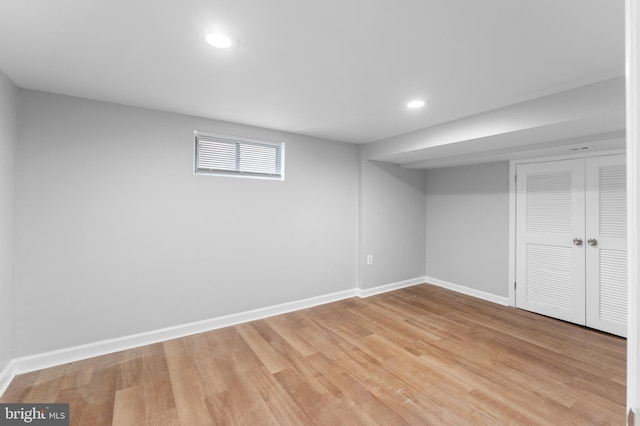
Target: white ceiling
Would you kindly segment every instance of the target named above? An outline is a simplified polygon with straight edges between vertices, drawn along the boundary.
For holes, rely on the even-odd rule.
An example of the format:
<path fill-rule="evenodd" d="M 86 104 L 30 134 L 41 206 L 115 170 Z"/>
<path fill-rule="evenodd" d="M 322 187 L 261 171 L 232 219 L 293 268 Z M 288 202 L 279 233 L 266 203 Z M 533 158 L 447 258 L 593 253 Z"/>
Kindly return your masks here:
<path fill-rule="evenodd" d="M 625 104 L 625 77 L 618 77 L 482 113 L 366 144 L 363 150 L 367 159 L 395 163 L 406 167 L 423 169 L 537 157 L 582 154 L 586 151 L 603 151 L 625 148 L 626 109 Z"/>
<path fill-rule="evenodd" d="M 624 0 L 126 0 L 0 0 L 0 69 L 20 87 L 254 125 L 352 143 L 372 142 L 624 74 Z M 234 51 L 216 51 L 203 40 L 211 26 L 225 26 L 238 38 L 239 46 Z M 421 111 L 407 111 L 405 103 L 415 97 L 427 98 L 431 104 Z"/>

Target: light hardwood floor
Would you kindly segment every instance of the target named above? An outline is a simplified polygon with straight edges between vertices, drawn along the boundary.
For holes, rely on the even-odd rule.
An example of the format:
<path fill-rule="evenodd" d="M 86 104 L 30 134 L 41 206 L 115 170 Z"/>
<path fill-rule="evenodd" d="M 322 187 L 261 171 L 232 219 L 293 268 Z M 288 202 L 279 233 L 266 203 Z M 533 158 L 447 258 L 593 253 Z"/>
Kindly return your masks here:
<path fill-rule="evenodd" d="M 70 402 L 71 425 L 312 425 L 426 425 L 625 425 L 626 340 L 516 309 L 500 306 L 428 285 L 420 285 L 364 299 L 355 298 L 253 322 L 17 376 L 0 402 Z"/>

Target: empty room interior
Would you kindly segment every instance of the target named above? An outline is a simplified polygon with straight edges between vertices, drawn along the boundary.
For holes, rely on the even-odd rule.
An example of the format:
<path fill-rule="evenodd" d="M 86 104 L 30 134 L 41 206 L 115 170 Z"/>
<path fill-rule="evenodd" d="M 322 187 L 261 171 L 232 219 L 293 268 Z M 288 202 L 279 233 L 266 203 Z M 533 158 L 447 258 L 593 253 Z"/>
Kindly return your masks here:
<path fill-rule="evenodd" d="M 636 201 L 635 161 L 631 157 L 630 103 L 628 31 L 636 0 L 601 0 L 371 1 L 213 0 L 156 1 L 0 0 L 0 398 L 6 419 L 61 403 L 68 425 L 347 424 L 633 424 L 637 390 L 637 344 L 637 317 L 628 277 L 637 264 L 636 219 L 627 221 L 628 203 Z"/>

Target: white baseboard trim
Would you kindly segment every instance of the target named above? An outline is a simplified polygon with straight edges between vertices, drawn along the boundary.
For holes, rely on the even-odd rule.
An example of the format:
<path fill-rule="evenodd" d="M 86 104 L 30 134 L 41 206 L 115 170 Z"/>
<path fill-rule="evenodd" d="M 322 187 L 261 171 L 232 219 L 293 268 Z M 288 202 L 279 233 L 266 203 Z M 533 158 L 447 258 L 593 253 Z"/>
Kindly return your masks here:
<path fill-rule="evenodd" d="M 364 298 L 424 283 L 428 283 L 468 295 L 504 305 L 508 304 L 509 299 L 429 277 L 418 277 L 411 279 L 367 289 L 352 289 L 243 312 L 151 331 L 87 344 L 14 359 L 9 364 L 0 374 L 0 395 L 2 395 L 16 374 L 21 374 L 107 354 L 209 331 L 312 307 L 354 297 Z"/>
<path fill-rule="evenodd" d="M 349 298 L 358 296 L 357 289 L 352 289 L 306 299 L 214 318 L 165 328 L 118 338 L 100 341 L 92 343 L 14 359 L 11 365 L 13 369 L 9 381 L 16 374 L 21 374 L 68 363 L 129 349 L 187 336 L 264 318 L 308 308 Z"/>
<path fill-rule="evenodd" d="M 474 289 L 464 286 L 452 283 L 428 276 L 423 278 L 427 284 L 431 284 L 460 293 L 478 298 L 505 306 L 509 306 L 509 298 L 500 296 Z"/>
<path fill-rule="evenodd" d="M 371 296 L 388 292 L 416 285 L 425 283 L 425 277 L 418 277 L 412 279 L 375 287 L 370 289 L 357 289 L 357 295 L 362 298 L 370 297 Z"/>
<path fill-rule="evenodd" d="M 11 360 L 7 366 L 0 372 L 0 396 L 2 396 L 15 376 L 16 374 L 14 367 L 15 361 Z"/>
<path fill-rule="evenodd" d="M 165 328 L 137 334 L 72 347 L 14 359 L 11 364 L 12 369 L 7 380 L 9 383 L 15 374 L 21 374 L 94 357 L 200 333 L 274 316 L 354 297 L 367 297 L 419 284 L 425 282 L 423 277 L 413 279 L 367 289 L 352 289 L 268 307 Z"/>

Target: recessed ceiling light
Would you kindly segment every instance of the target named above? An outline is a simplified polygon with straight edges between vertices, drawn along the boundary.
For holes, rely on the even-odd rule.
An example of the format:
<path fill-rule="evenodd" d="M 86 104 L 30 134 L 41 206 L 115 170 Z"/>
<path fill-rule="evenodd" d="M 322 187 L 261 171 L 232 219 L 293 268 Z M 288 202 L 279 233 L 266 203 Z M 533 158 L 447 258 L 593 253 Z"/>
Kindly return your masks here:
<path fill-rule="evenodd" d="M 221 49 L 230 49 L 234 48 L 237 44 L 237 40 L 230 34 L 224 31 L 216 30 L 206 36 L 206 41 L 212 46 Z"/>
<path fill-rule="evenodd" d="M 420 108 L 424 106 L 425 105 L 425 101 L 423 100 L 414 100 L 407 103 L 407 108 L 414 109 Z"/>

